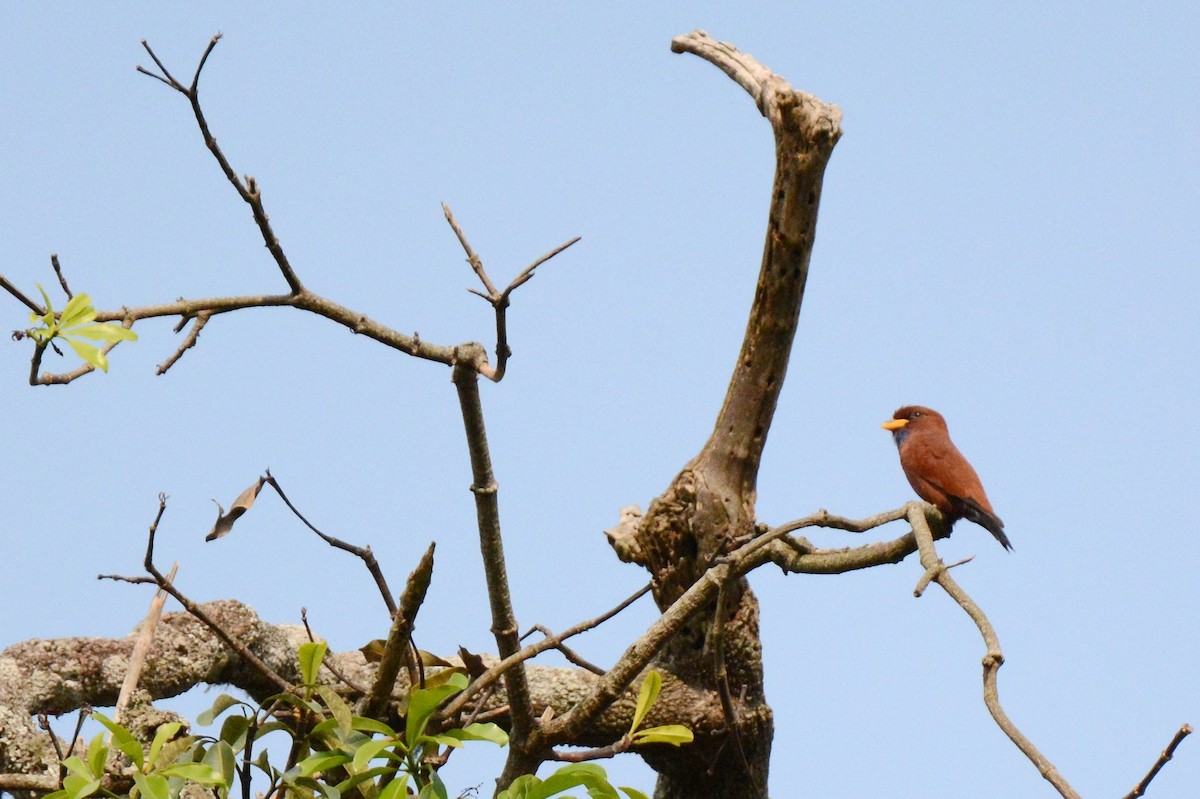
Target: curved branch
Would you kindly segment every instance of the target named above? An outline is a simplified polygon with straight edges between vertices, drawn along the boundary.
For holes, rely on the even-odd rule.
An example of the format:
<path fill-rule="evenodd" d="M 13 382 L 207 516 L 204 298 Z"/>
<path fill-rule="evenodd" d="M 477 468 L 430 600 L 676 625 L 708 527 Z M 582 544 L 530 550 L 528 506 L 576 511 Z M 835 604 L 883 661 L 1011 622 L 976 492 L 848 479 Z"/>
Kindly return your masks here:
<path fill-rule="evenodd" d="M 1028 758 L 1065 799 L 1081 799 L 1056 768 L 1016 726 L 1007 715 L 1000 702 L 998 694 L 997 674 L 1004 661 L 997 634 L 983 611 L 950 575 L 948 568 L 942 563 L 933 545 L 933 537 L 925 517 L 926 508 L 924 503 L 909 503 L 907 517 L 915 534 L 920 550 L 920 561 L 927 574 L 966 612 L 979 629 L 987 650 L 983 660 L 984 701 L 989 711 L 1000 728 Z"/>
<path fill-rule="evenodd" d="M 841 133 L 841 110 L 793 87 L 750 55 L 715 40 L 701 30 L 672 40 L 672 52 L 694 54 L 712 63 L 745 88 L 772 126 L 776 143 L 776 168 L 760 274 L 741 350 L 712 434 L 696 461 L 697 471 L 720 472 L 725 482 L 746 497 L 754 492 L 760 459 L 787 370 L 803 298 L 814 239 L 824 170 Z"/>

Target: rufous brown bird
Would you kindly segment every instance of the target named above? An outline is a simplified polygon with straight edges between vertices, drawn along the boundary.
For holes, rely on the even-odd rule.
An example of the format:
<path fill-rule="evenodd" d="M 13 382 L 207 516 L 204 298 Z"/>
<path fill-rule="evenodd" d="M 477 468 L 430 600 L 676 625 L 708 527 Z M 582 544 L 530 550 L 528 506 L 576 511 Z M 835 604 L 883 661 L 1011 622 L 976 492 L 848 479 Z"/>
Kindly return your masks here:
<path fill-rule="evenodd" d="M 1003 522 L 994 512 L 976 472 L 951 441 L 945 419 L 939 412 L 922 406 L 904 406 L 895 411 L 893 418 L 881 426 L 892 433 L 899 452 L 901 465 L 908 480 L 919 497 L 937 507 L 950 524 L 961 518 L 965 518 L 985 528 L 1009 551 L 1012 547 L 1003 530 Z"/>

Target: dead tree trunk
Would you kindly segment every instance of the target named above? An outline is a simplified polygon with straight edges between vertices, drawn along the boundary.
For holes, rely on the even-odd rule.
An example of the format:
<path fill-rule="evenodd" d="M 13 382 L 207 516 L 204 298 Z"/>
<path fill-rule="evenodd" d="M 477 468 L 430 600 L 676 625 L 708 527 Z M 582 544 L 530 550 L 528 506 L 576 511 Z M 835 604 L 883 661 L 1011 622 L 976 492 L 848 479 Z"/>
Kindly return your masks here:
<path fill-rule="evenodd" d="M 693 53 L 715 64 L 747 90 L 772 126 L 776 143 L 776 166 L 761 269 L 741 351 L 713 431 L 704 447 L 651 505 L 641 522 L 612 537 L 620 557 L 642 564 L 652 575 L 656 603 L 665 610 L 715 562 L 754 535 L 757 472 L 791 354 L 811 256 L 824 168 L 840 135 L 840 110 L 790 86 L 751 57 L 698 31 L 673 40 L 673 51 Z M 661 775 L 655 796 L 661 799 L 709 797 L 765 797 L 773 729 L 772 714 L 764 696 L 758 604 L 744 577 L 723 585 L 715 605 L 693 618 L 659 655 L 658 666 L 686 684 L 721 694 L 725 717 L 722 729 L 698 730 L 694 745 L 663 758 L 646 758 Z"/>

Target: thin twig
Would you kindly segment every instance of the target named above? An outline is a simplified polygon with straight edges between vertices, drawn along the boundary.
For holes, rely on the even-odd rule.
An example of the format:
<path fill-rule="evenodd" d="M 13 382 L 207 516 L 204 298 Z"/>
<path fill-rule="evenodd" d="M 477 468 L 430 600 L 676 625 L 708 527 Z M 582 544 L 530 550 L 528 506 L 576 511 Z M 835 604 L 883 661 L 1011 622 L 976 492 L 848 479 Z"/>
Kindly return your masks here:
<path fill-rule="evenodd" d="M 39 713 L 37 717 L 39 728 L 48 734 L 52 746 L 56 754 L 58 765 L 58 787 L 61 788 L 63 779 L 66 776 L 67 770 L 63 763 L 65 759 L 58 736 L 55 734 L 50 724 L 48 717 L 45 713 Z"/>
<path fill-rule="evenodd" d="M 20 290 L 9 280 L 4 276 L 0 274 L 0 286 L 11 294 L 15 298 L 31 310 L 34 314 L 43 315 L 47 311 L 39 305 Z"/>
<path fill-rule="evenodd" d="M 167 595 L 165 591 L 160 588 L 154 595 L 131 654 L 128 668 L 120 690 L 114 710 L 112 721 L 118 723 L 138 683 L 153 640 L 154 633 L 160 619 Z M 166 580 L 173 583 L 179 568 L 179 563 L 175 562 Z"/>
<path fill-rule="evenodd" d="M 206 146 L 217 161 L 222 171 L 241 197 L 251 208 L 252 214 L 264 241 L 288 285 L 292 295 L 299 295 L 304 291 L 304 287 L 293 269 L 274 232 L 261 199 L 261 193 L 254 178 L 247 176 L 244 183 L 237 175 L 211 133 L 199 100 L 198 85 L 201 72 L 214 48 L 221 38 L 218 32 L 210 41 L 198 64 L 191 87 L 186 89 L 171 75 L 149 45 L 143 39 L 142 43 L 166 78 L 164 78 L 138 66 L 139 72 L 156 78 L 184 94 L 188 99 Z"/>
<path fill-rule="evenodd" d="M 468 262 L 487 290 L 488 297 L 497 295 L 497 290 L 484 269 L 482 262 L 471 246 L 448 205 L 443 202 L 442 206 L 445 217 L 466 253 Z"/>
<path fill-rule="evenodd" d="M 554 645 L 553 648 L 562 654 L 568 661 L 597 675 L 602 675 L 606 670 L 592 663 L 561 642 Z M 554 638 L 554 633 L 548 628 L 540 624 L 534 626 L 521 637 L 522 641 L 536 631 L 541 633 L 547 639 Z"/>
<path fill-rule="evenodd" d="M 575 763 L 592 761 L 602 759 L 610 759 L 629 750 L 632 746 L 632 739 L 627 735 L 616 742 L 607 746 L 581 750 L 551 750 L 547 758 L 549 760 L 559 762 Z"/>
<path fill-rule="evenodd" d="M 156 78 L 177 90 L 186 94 L 186 89 L 171 75 L 169 71 L 157 56 L 144 38 L 141 42 L 143 47 L 148 53 L 157 65 L 163 76 L 157 75 L 145 69 L 138 64 L 137 71 Z"/>
<path fill-rule="evenodd" d="M 507 361 L 512 352 L 507 339 L 506 311 L 510 303 L 510 297 L 514 290 L 532 278 L 536 268 L 579 241 L 578 236 L 558 246 L 541 256 L 517 275 L 503 291 L 499 291 L 487 273 L 481 260 L 471 246 L 448 205 L 444 202 L 442 206 L 445 217 L 463 248 L 468 262 L 484 286 L 485 293 L 472 288 L 467 291 L 486 300 L 493 306 L 496 317 L 496 367 L 491 367 L 484 363 L 478 372 L 494 382 L 500 382 L 505 374 Z"/>
<path fill-rule="evenodd" d="M 1176 749 L 1183 740 L 1194 731 L 1191 725 L 1185 723 L 1175 734 L 1172 740 L 1146 775 L 1124 799 L 1135 799 L 1144 795 L 1151 781 L 1156 777 L 1159 772 L 1173 757 Z"/>
<path fill-rule="evenodd" d="M 185 351 L 195 346 L 198 340 L 199 335 L 211 316 L 209 312 L 202 311 L 196 315 L 194 323 L 184 340 L 172 355 L 156 367 L 156 375 L 163 375 L 181 358 Z M 186 322 L 186 317 L 181 320 L 180 325 Z"/>
<path fill-rule="evenodd" d="M 340 681 L 346 685 L 352 690 L 359 694 L 365 695 L 368 689 L 355 683 L 351 680 L 339 669 L 333 665 L 331 654 L 327 651 L 321 665 L 327 669 Z M 301 619 L 308 638 L 311 643 L 317 640 L 308 622 L 306 608 L 301 607 Z"/>
<path fill-rule="evenodd" d="M 719 695 L 726 727 L 734 741 L 737 752 L 745 774 L 750 780 L 756 791 L 760 790 L 752 768 L 746 754 L 742 739 L 738 713 L 731 696 L 725 658 L 725 629 L 730 601 L 729 593 L 733 578 L 732 574 L 719 588 L 710 626 L 705 642 L 705 648 L 713 662 L 713 672 Z"/>
<path fill-rule="evenodd" d="M 926 518 L 926 504 L 913 502 L 908 504 L 907 517 L 916 536 L 920 552 L 920 561 L 927 573 L 933 573 L 932 578 L 967 614 L 975 623 L 982 635 L 987 650 L 983 660 L 984 701 L 989 711 L 1001 729 L 1065 799 L 1080 799 L 1078 794 L 1062 776 L 1057 769 L 1016 726 L 1007 715 L 998 699 L 997 674 L 1004 661 L 997 634 L 982 610 L 967 593 L 953 578 L 937 554 L 932 533 Z"/>
<path fill-rule="evenodd" d="M 268 468 L 265 480 L 277 493 L 287 506 L 300 521 L 329 545 L 354 555 L 360 558 L 372 576 L 388 609 L 389 617 L 395 617 L 397 610 L 397 606 L 378 562 L 369 546 L 359 547 L 322 532 L 306 519 L 291 502 Z"/>
<path fill-rule="evenodd" d="M 62 272 L 57 253 L 51 253 L 51 261 L 52 267 L 64 292 L 69 299 L 73 298 L 73 294 Z"/>
<path fill-rule="evenodd" d="M 445 719 L 460 711 L 473 696 L 490 687 L 499 677 L 516 664 L 532 658 L 545 651 L 557 647 L 565 640 L 592 629 L 609 620 L 627 608 L 651 590 L 651 584 L 648 583 L 609 611 L 591 619 L 579 623 L 554 636 L 542 640 L 524 648 L 510 657 L 503 659 L 489 668 L 458 695 L 441 711 L 438 718 Z"/>
<path fill-rule="evenodd" d="M 136 307 L 125 307 L 115 310 L 97 310 L 96 322 L 118 322 L 128 326 L 139 320 L 178 316 L 186 320 L 205 313 L 211 316 L 251 308 L 290 307 L 326 318 L 352 331 L 412 356 L 452 366 L 455 359 L 455 347 L 433 344 L 397 331 L 358 312 L 315 294 L 306 291 L 301 294 L 235 296 L 177 300 L 173 302 Z M 63 384 L 94 370 L 84 369 L 39 382 L 37 376 L 42 354 L 42 345 L 35 345 L 30 384 Z M 0 275 L 0 285 L 39 314 L 45 312 Z"/>
<path fill-rule="evenodd" d="M 156 532 L 166 507 L 166 494 L 159 493 L 159 509 L 149 529 L 147 549 L 143 566 L 159 586 L 177 600 L 194 617 L 203 623 L 222 641 L 249 665 L 257 671 L 269 682 L 282 691 L 291 691 L 293 687 L 290 683 L 272 669 L 240 641 L 236 640 L 194 602 L 180 592 L 154 565 L 153 556 Z"/>

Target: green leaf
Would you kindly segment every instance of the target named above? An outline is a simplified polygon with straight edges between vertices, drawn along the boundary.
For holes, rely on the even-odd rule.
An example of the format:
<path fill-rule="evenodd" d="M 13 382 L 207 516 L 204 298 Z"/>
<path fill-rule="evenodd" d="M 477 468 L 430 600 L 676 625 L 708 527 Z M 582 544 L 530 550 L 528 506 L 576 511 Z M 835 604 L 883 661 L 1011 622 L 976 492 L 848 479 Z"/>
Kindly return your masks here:
<path fill-rule="evenodd" d="M 651 799 L 645 793 L 633 788 L 621 785 L 620 790 L 628 795 L 632 799 Z"/>
<path fill-rule="evenodd" d="M 69 300 L 62 313 L 59 320 L 59 328 L 66 328 L 91 322 L 97 314 L 91 304 L 90 296 L 82 293 L 76 295 Z"/>
<path fill-rule="evenodd" d="M 530 799 L 544 799 L 575 787 L 585 787 L 592 799 L 621 799 L 616 790 L 608 781 L 607 775 L 602 767 L 591 763 L 576 763 L 562 767 L 548 777 L 527 794 Z"/>
<path fill-rule="evenodd" d="M 171 799 L 168 779 L 160 775 L 145 775 L 140 772 L 134 772 L 133 778 L 144 799 Z"/>
<path fill-rule="evenodd" d="M 305 685 L 316 685 L 320 665 L 327 650 L 327 643 L 322 642 L 309 642 L 301 645 L 298 650 L 298 657 L 302 680 Z"/>
<path fill-rule="evenodd" d="M 48 295 L 40 283 L 36 285 L 43 298 L 46 310 L 46 313 L 43 318 L 49 317 L 48 324 L 53 324 L 55 320 L 54 317 L 55 316 L 52 304 Z"/>
<path fill-rule="evenodd" d="M 291 777 L 284 775 L 283 780 L 286 784 L 296 787 L 313 794 L 318 793 L 322 794 L 327 799 L 340 799 L 340 793 L 335 787 L 308 777 Z"/>
<path fill-rule="evenodd" d="M 630 728 L 630 733 L 636 731 L 657 699 L 660 691 L 662 681 L 661 676 L 657 671 L 651 670 L 646 675 L 642 682 L 632 724 Z"/>
<path fill-rule="evenodd" d="M 232 787 L 235 777 L 236 763 L 234 751 L 230 744 L 222 739 L 210 747 L 203 758 L 203 762 L 217 770 L 222 774 L 222 784 L 227 788 Z"/>
<path fill-rule="evenodd" d="M 78 756 L 72 756 L 62 761 L 62 765 L 72 773 L 89 779 L 98 776 L 96 773 L 91 770 L 90 766 L 86 763 Z"/>
<path fill-rule="evenodd" d="M 477 740 L 482 741 L 489 741 L 503 747 L 508 743 L 508 736 L 506 732 L 495 724 L 488 721 L 488 723 L 473 723 L 464 728 L 447 730 L 443 735 L 453 737 L 463 741 Z"/>
<path fill-rule="evenodd" d="M 319 752 L 297 763 L 296 767 L 299 771 L 299 776 L 309 777 L 316 773 L 325 771 L 331 768 L 350 762 L 350 755 L 342 753 Z"/>
<path fill-rule="evenodd" d="M 164 744 L 172 740 L 182 727 L 182 724 L 178 722 L 172 722 L 161 725 L 157 729 L 155 735 L 150 747 L 147 759 L 150 764 L 154 767 L 158 765 L 157 761 Z"/>
<path fill-rule="evenodd" d="M 138 337 L 133 331 L 123 326 L 111 323 L 97 323 L 63 331 L 65 336 L 80 336 L 90 339 L 108 341 L 136 341 Z"/>
<path fill-rule="evenodd" d="M 451 668 L 447 668 L 432 674 L 427 675 L 424 684 L 424 689 L 432 688 L 451 683 L 456 675 L 467 675 L 465 667 L 457 666 Z"/>
<path fill-rule="evenodd" d="M 87 363 L 106 372 L 108 371 L 108 364 L 106 355 L 98 348 L 94 346 L 86 344 L 73 338 L 65 337 L 65 339 L 79 357 Z"/>
<path fill-rule="evenodd" d="M 238 751 L 244 748 L 251 721 L 248 717 L 236 714 L 227 717 L 222 725 L 218 740 Z"/>
<path fill-rule="evenodd" d="M 208 710 L 201 712 L 196 718 L 197 723 L 203 726 L 210 726 L 216 718 L 229 708 L 239 704 L 249 706 L 240 700 L 227 694 L 221 694 L 216 699 Z"/>
<path fill-rule="evenodd" d="M 105 744 L 103 733 L 98 733 L 89 744 L 87 752 L 88 766 L 91 775 L 98 777 L 103 775 L 105 765 L 108 755 L 109 749 Z"/>
<path fill-rule="evenodd" d="M 178 777 L 205 785 L 213 786 L 226 784 L 223 773 L 207 764 L 201 763 L 184 763 L 173 765 L 157 773 L 165 777 Z"/>
<path fill-rule="evenodd" d="M 147 771 L 152 772 L 169 766 L 178 761 L 183 754 L 192 748 L 195 742 L 195 738 L 191 736 L 181 736 L 165 743 L 157 757 L 153 760 L 148 762 L 150 767 Z"/>
<path fill-rule="evenodd" d="M 466 688 L 469 679 L 464 675 L 455 673 L 449 678 L 446 684 L 432 688 L 418 689 L 410 691 L 405 738 L 411 748 L 413 742 L 422 735 L 430 718 L 442 701 Z"/>
<path fill-rule="evenodd" d="M 398 744 L 395 740 L 388 738 L 370 740 L 358 747 L 354 755 L 352 766 L 355 771 L 363 770 L 370 761 L 382 755 L 384 751 Z"/>
<path fill-rule="evenodd" d="M 440 777 L 435 770 L 430 776 L 430 781 L 426 785 L 422 787 L 418 795 L 418 799 L 449 799 L 448 792 Z"/>
<path fill-rule="evenodd" d="M 100 723 L 109 730 L 112 736 L 112 743 L 124 754 L 128 757 L 137 769 L 141 770 L 143 766 L 143 751 L 141 743 L 135 739 L 129 731 L 121 725 L 108 719 L 103 713 L 93 712 L 90 717 Z M 94 771 L 98 776 L 101 771 Z"/>
<path fill-rule="evenodd" d="M 322 685 L 316 687 L 317 693 L 325 703 L 331 714 L 337 720 L 337 725 L 343 736 L 348 735 L 352 730 L 352 712 L 349 706 L 330 686 Z"/>
<path fill-rule="evenodd" d="M 72 774 L 63 779 L 64 791 L 68 799 L 81 799 L 92 795 L 99 790 L 101 782 L 99 778 L 86 778 L 77 774 Z"/>
<path fill-rule="evenodd" d="M 348 791 L 363 783 L 385 774 L 392 773 L 395 769 L 389 766 L 379 766 L 353 775 L 342 781 L 336 784 L 335 788 L 340 792 L 344 794 Z"/>
<path fill-rule="evenodd" d="M 352 725 L 353 729 L 370 733 L 376 733 L 395 738 L 397 733 L 391 727 L 384 723 L 374 719 L 355 715 L 352 719 Z"/>
<path fill-rule="evenodd" d="M 632 740 L 635 745 L 651 743 L 663 743 L 677 746 L 687 743 L 691 743 L 694 739 L 692 731 L 684 725 L 665 725 L 645 729 L 635 732 L 632 736 Z"/>
<path fill-rule="evenodd" d="M 407 783 L 410 776 L 406 773 L 400 775 L 385 786 L 379 795 L 378 799 L 404 799 L 407 795 Z"/>

